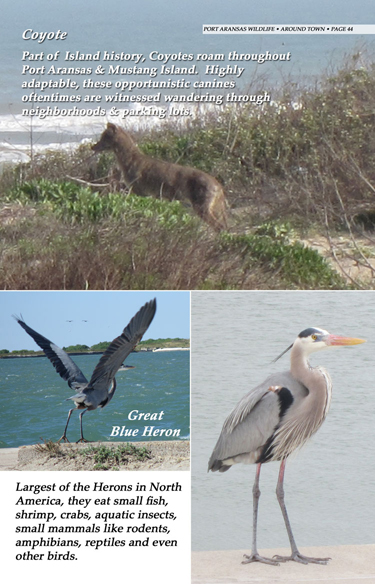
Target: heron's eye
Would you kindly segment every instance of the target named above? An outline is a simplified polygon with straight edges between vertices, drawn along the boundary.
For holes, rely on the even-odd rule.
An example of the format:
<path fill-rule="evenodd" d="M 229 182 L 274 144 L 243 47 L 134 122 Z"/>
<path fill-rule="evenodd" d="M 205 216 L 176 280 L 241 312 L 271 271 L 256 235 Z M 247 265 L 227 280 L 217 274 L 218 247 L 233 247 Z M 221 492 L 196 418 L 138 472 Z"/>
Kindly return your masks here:
<path fill-rule="evenodd" d="M 317 340 L 317 335 L 316 334 L 312 334 L 311 337 L 313 341 Z"/>

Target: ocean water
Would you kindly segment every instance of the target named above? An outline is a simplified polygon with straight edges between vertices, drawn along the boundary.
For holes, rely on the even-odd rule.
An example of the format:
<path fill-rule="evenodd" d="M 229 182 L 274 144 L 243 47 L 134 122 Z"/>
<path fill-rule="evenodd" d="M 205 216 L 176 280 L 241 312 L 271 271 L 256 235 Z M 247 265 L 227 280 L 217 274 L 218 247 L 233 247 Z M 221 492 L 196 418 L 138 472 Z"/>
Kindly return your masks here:
<path fill-rule="evenodd" d="M 264 79 L 264 89 L 291 80 L 301 85 L 310 84 L 326 70 L 341 63 L 346 55 L 373 45 L 371 37 L 352 35 L 210 35 L 202 35 L 202 24 L 363 24 L 375 22 L 375 6 L 372 0 L 359 0 L 355 3 L 319 0 L 302 0 L 297 3 L 293 0 L 269 0 L 261 5 L 243 0 L 224 2 L 190 0 L 188 8 L 170 0 L 140 0 L 136 3 L 126 0 L 91 1 L 89 10 L 86 0 L 35 0 L 31 3 L 21 0 L 2 3 L 2 34 L 0 40 L 0 50 L 2 57 L 2 82 L 0 88 L 0 162 L 27 160 L 32 140 L 35 153 L 44 148 L 71 148 L 100 134 L 107 120 L 118 121 L 109 116 L 109 107 L 106 116 L 35 118 L 31 120 L 20 115 L 22 110 L 23 81 L 32 79 L 30 75 L 22 75 L 22 65 L 53 64 L 57 66 L 89 66 L 94 62 L 64 61 L 66 51 L 85 53 L 107 52 L 142 53 L 146 58 L 145 66 L 150 65 L 149 55 L 153 51 L 163 54 L 184 53 L 227 53 L 235 49 L 238 53 L 291 52 L 292 58 L 289 63 L 256 65 L 250 63 L 237 83 L 240 89 L 249 91 L 256 86 L 255 80 Z M 69 34 L 65 41 L 53 40 L 42 42 L 22 40 L 22 34 L 27 28 L 37 32 L 65 31 Z M 44 51 L 46 55 L 61 51 L 59 61 L 21 61 L 24 50 L 36 53 Z M 156 117 L 126 119 L 124 123 L 129 127 L 146 128 L 163 122 Z M 104 75 L 97 77 L 101 80 L 110 79 Z M 92 104 L 86 104 L 86 108 L 95 109 Z M 77 76 L 77 81 L 82 81 L 82 76 Z M 90 92 L 100 94 L 100 89 Z M 51 104 L 62 107 L 66 104 Z M 130 79 L 125 75 L 121 79 Z"/>
<path fill-rule="evenodd" d="M 117 387 L 114 397 L 106 407 L 83 414 L 83 433 L 85 438 L 91 441 L 131 441 L 181 439 L 189 439 L 189 411 L 190 407 L 189 384 L 189 351 L 132 353 L 127 360 L 127 364 L 136 366 L 132 370 L 120 372 L 116 375 Z M 65 381 L 60 378 L 47 358 L 0 359 L 0 393 L 1 397 L 0 416 L 0 447 L 16 447 L 40 442 L 41 438 L 45 440 L 57 440 L 62 436 L 69 410 L 74 403 L 65 400 L 74 394 Z M 89 379 L 101 355 L 74 356 L 74 360 Z M 145 426 L 153 426 L 157 429 L 180 430 L 179 437 L 155 437 L 142 436 Z M 67 434 L 70 441 L 74 442 L 80 438 L 79 412 L 75 411 L 71 417 Z M 128 414 L 135 410 L 145 413 L 164 413 L 160 421 L 128 420 Z M 110 436 L 113 426 L 125 426 L 130 430 L 139 429 L 138 436 L 127 438 Z"/>
<path fill-rule="evenodd" d="M 365 292 L 300 292 L 194 292 L 192 298 L 192 542 L 193 550 L 250 549 L 252 533 L 252 488 L 255 476 L 255 465 L 235 464 L 227 473 L 207 472 L 208 460 L 219 436 L 225 419 L 243 395 L 260 383 L 271 373 L 289 369 L 289 354 L 284 355 L 275 365 L 270 362 L 290 345 L 301 331 L 310 326 L 318 326 L 333 333 L 367 339 L 366 344 L 323 351 L 312 355 L 310 364 L 326 366 L 333 380 L 333 396 L 330 410 L 324 424 L 302 450 L 287 462 L 284 487 L 286 504 L 296 541 L 298 546 L 362 544 L 373 543 L 375 520 L 375 393 L 374 388 L 375 294 Z M 260 479 L 260 496 L 258 540 L 259 548 L 288 547 L 289 542 L 275 493 L 279 462 L 263 464 Z"/>

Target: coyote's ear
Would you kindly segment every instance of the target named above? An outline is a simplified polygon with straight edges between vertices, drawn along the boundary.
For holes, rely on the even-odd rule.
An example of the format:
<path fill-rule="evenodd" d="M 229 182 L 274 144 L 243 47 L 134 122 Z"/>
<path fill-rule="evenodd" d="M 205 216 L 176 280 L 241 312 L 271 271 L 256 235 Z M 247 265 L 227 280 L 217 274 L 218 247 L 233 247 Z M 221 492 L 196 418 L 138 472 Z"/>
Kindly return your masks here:
<path fill-rule="evenodd" d="M 112 123 L 108 122 L 107 125 L 107 130 L 108 130 L 113 134 L 115 134 L 117 129 L 116 125 Z"/>

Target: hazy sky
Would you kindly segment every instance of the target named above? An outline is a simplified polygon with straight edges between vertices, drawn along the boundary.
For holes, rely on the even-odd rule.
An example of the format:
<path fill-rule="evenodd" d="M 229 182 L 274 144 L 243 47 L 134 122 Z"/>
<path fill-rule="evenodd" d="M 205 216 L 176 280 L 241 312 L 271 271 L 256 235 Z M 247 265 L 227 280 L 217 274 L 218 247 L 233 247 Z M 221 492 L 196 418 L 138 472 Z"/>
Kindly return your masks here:
<path fill-rule="evenodd" d="M 75 344 L 85 344 L 89 346 L 102 341 L 111 341 L 120 334 L 130 320 L 143 304 L 155 297 L 157 301 L 157 312 L 143 340 L 171 337 L 190 338 L 190 292 L 178 292 L 86 291 L 57 291 L 47 292 L 41 291 L 11 292 L 1 291 L 0 296 L 0 349 L 29 349 L 38 350 L 37 345 L 12 317 L 13 314 L 22 315 L 28 325 L 60 347 Z"/>

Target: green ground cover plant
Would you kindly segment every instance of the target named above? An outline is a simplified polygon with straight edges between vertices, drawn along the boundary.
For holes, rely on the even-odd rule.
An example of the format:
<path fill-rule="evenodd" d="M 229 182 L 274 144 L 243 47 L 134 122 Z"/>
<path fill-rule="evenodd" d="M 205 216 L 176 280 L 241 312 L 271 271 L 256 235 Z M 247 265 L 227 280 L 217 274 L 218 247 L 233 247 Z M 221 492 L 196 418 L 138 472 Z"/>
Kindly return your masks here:
<path fill-rule="evenodd" d="M 30 162 L 4 169 L 0 181 L 0 286 L 6 289 L 232 289 L 268 288 L 335 289 L 350 287 L 373 287 L 374 273 L 370 260 L 373 245 L 375 177 L 375 63 L 359 52 L 349 58 L 341 69 L 326 74 L 311 87 L 301 87 L 292 81 L 272 91 L 273 102 L 260 107 L 252 104 L 202 111 L 184 124 L 167 124 L 136 136 L 139 146 L 145 154 L 201 169 L 215 176 L 225 187 L 230 214 L 228 231 L 217 234 L 199 220 L 188 207 L 178 202 L 169 202 L 126 192 L 119 176 L 113 170 L 114 158 L 111 153 L 93 154 L 88 143 L 73 151 L 34 153 Z M 367 268 L 367 281 L 345 277 L 345 270 L 336 270 L 340 258 L 334 248 L 336 241 L 343 238 L 352 243 L 348 258 Z M 305 242 L 315 236 L 326 238 L 331 248 L 331 262 Z M 357 237 L 366 238 L 359 245 Z"/>

